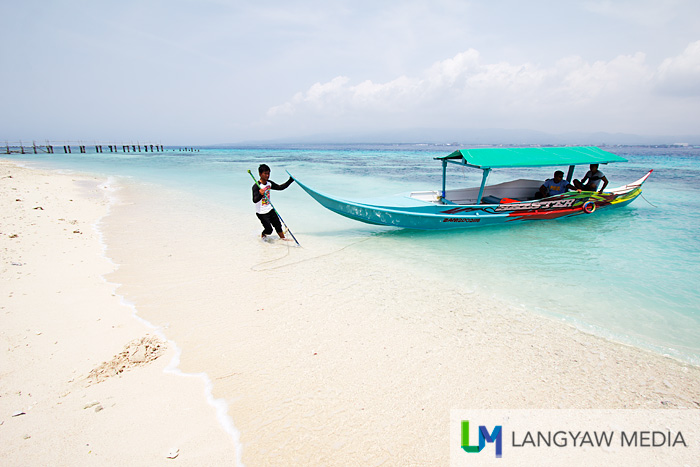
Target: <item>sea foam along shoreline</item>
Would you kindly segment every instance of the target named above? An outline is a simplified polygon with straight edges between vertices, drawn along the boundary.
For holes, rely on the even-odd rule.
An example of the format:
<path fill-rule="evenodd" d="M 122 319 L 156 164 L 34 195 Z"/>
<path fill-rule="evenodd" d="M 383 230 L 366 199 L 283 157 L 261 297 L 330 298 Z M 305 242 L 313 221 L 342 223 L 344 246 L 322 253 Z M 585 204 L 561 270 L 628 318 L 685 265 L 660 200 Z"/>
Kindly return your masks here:
<path fill-rule="evenodd" d="M 225 400 L 213 397 L 213 383 L 207 374 L 203 372 L 197 373 L 186 373 L 179 368 L 182 350 L 175 341 L 168 339 L 162 328 L 155 325 L 139 315 L 136 305 L 117 293 L 122 284 L 111 282 L 107 279 L 106 275 L 117 270 L 119 266 L 107 254 L 108 247 L 105 241 L 102 226 L 104 219 L 110 215 L 112 207 L 120 201 L 118 195 L 120 185 L 116 178 L 110 176 L 101 187 L 105 192 L 108 202 L 105 214 L 92 225 L 98 237 L 104 259 L 114 266 L 111 272 L 101 276 L 104 281 L 113 286 L 114 295 L 118 297 L 122 305 L 131 309 L 133 318 L 141 323 L 164 341 L 173 349 L 174 353 L 169 363 L 163 371 L 167 373 L 187 378 L 199 378 L 204 388 L 205 398 L 208 404 L 214 408 L 218 422 L 224 430 L 232 439 L 235 446 L 236 458 L 236 465 L 242 467 L 242 445 L 240 441 L 240 434 L 228 412 L 229 408 Z"/>
<path fill-rule="evenodd" d="M 168 455 L 177 455 L 181 462 L 215 464 L 230 463 L 241 456 L 231 429 L 221 421 L 222 405 L 211 397 L 210 382 L 203 374 L 195 378 L 171 377 L 178 373 L 179 351 L 172 342 L 164 343 L 164 355 L 147 365 L 136 364 L 116 376 L 108 377 L 98 383 L 89 379 L 90 373 L 124 349 L 126 344 L 136 342 L 151 334 L 132 308 L 126 308 L 123 299 L 114 293 L 115 285 L 103 278 L 115 268 L 105 257 L 99 222 L 106 217 L 110 203 L 104 196 L 104 181 L 91 176 L 62 174 L 22 167 L 13 162 L 2 160 L 0 166 L 2 215 L 0 242 L 3 251 L 0 314 L 4 359 L 2 383 L 0 387 L 0 428 L 3 438 L 0 455 L 11 464 L 112 465 L 116 462 L 132 465 L 159 465 L 169 463 Z M 210 406 L 216 407 L 219 424 Z M 207 398 L 202 397 L 203 385 Z"/>

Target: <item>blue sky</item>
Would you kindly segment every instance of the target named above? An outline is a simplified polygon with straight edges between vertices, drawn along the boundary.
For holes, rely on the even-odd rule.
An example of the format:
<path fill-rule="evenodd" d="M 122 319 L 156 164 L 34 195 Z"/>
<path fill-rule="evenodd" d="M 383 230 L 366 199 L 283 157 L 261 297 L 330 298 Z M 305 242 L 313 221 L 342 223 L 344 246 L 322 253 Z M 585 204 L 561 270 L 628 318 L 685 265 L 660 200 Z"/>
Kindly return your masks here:
<path fill-rule="evenodd" d="M 697 0 L 475 1 L 402 1 L 362 0 L 150 1 L 27 0 L 0 4 L 0 58 L 0 138 L 12 140 L 145 140 L 176 144 L 209 144 L 294 137 L 324 133 L 380 132 L 414 128 L 478 129 L 483 128 L 527 129 L 553 133 L 576 131 L 665 135 L 700 134 L 700 4 Z"/>

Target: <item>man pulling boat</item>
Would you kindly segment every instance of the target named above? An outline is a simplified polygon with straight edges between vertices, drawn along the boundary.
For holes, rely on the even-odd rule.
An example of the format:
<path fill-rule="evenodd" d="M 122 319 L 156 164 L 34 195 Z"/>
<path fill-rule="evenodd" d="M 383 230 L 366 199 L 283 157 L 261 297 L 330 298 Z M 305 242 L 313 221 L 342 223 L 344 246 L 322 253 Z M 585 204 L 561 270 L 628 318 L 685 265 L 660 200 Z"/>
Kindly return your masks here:
<path fill-rule="evenodd" d="M 270 190 L 284 190 L 295 181 L 291 176 L 284 184 L 279 185 L 269 179 L 270 175 L 270 168 L 265 164 L 261 164 L 258 169 L 260 178 L 252 187 L 252 199 L 256 209 L 256 215 L 262 224 L 264 229 L 261 235 L 263 239 L 273 233 L 273 227 L 281 239 L 286 240 L 284 232 L 281 223 L 281 219 L 270 201 Z"/>

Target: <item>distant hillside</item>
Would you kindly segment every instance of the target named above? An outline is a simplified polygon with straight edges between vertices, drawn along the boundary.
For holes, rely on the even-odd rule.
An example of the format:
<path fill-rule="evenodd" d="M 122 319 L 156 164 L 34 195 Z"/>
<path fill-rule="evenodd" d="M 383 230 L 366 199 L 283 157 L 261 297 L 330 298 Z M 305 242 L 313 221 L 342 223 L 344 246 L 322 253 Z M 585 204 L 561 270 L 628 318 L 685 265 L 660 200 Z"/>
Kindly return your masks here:
<path fill-rule="evenodd" d="M 436 144 L 455 143 L 459 145 L 491 145 L 498 144 L 529 145 L 533 144 L 554 145 L 665 145 L 680 143 L 687 143 L 691 145 L 700 145 L 700 135 L 642 135 L 598 132 L 594 133 L 574 132 L 558 134 L 552 134 L 531 130 L 495 129 L 423 129 L 394 130 L 378 132 L 338 132 L 265 140 L 243 141 L 218 145 L 223 147 L 233 145 L 298 144 L 376 143 L 431 143 Z"/>

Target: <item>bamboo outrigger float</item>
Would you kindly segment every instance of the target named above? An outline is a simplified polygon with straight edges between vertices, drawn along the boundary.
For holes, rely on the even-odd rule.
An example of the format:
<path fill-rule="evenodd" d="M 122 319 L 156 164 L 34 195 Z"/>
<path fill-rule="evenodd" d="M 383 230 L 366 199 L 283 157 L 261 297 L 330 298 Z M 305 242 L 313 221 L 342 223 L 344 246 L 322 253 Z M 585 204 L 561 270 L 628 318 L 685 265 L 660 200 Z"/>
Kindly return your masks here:
<path fill-rule="evenodd" d="M 571 183 L 575 166 L 583 164 L 604 164 L 627 161 L 623 158 L 595 147 L 542 148 L 486 148 L 458 150 L 446 156 L 434 158 L 441 161 L 443 170 L 441 190 L 412 192 L 383 199 L 359 200 L 342 199 L 323 194 L 295 179 L 306 192 L 327 209 L 346 217 L 367 223 L 413 229 L 434 230 L 473 227 L 533 220 L 547 220 L 593 213 L 597 210 L 625 206 L 641 194 L 641 186 L 651 174 L 652 170 L 635 182 L 600 193 L 588 191 L 572 191 L 542 199 L 533 199 L 543 181 L 521 179 L 493 185 L 486 184 L 490 171 L 500 168 L 559 166 L 569 166 L 566 178 Z M 480 187 L 446 190 L 446 178 L 447 166 L 451 163 L 482 170 L 482 181 Z"/>

